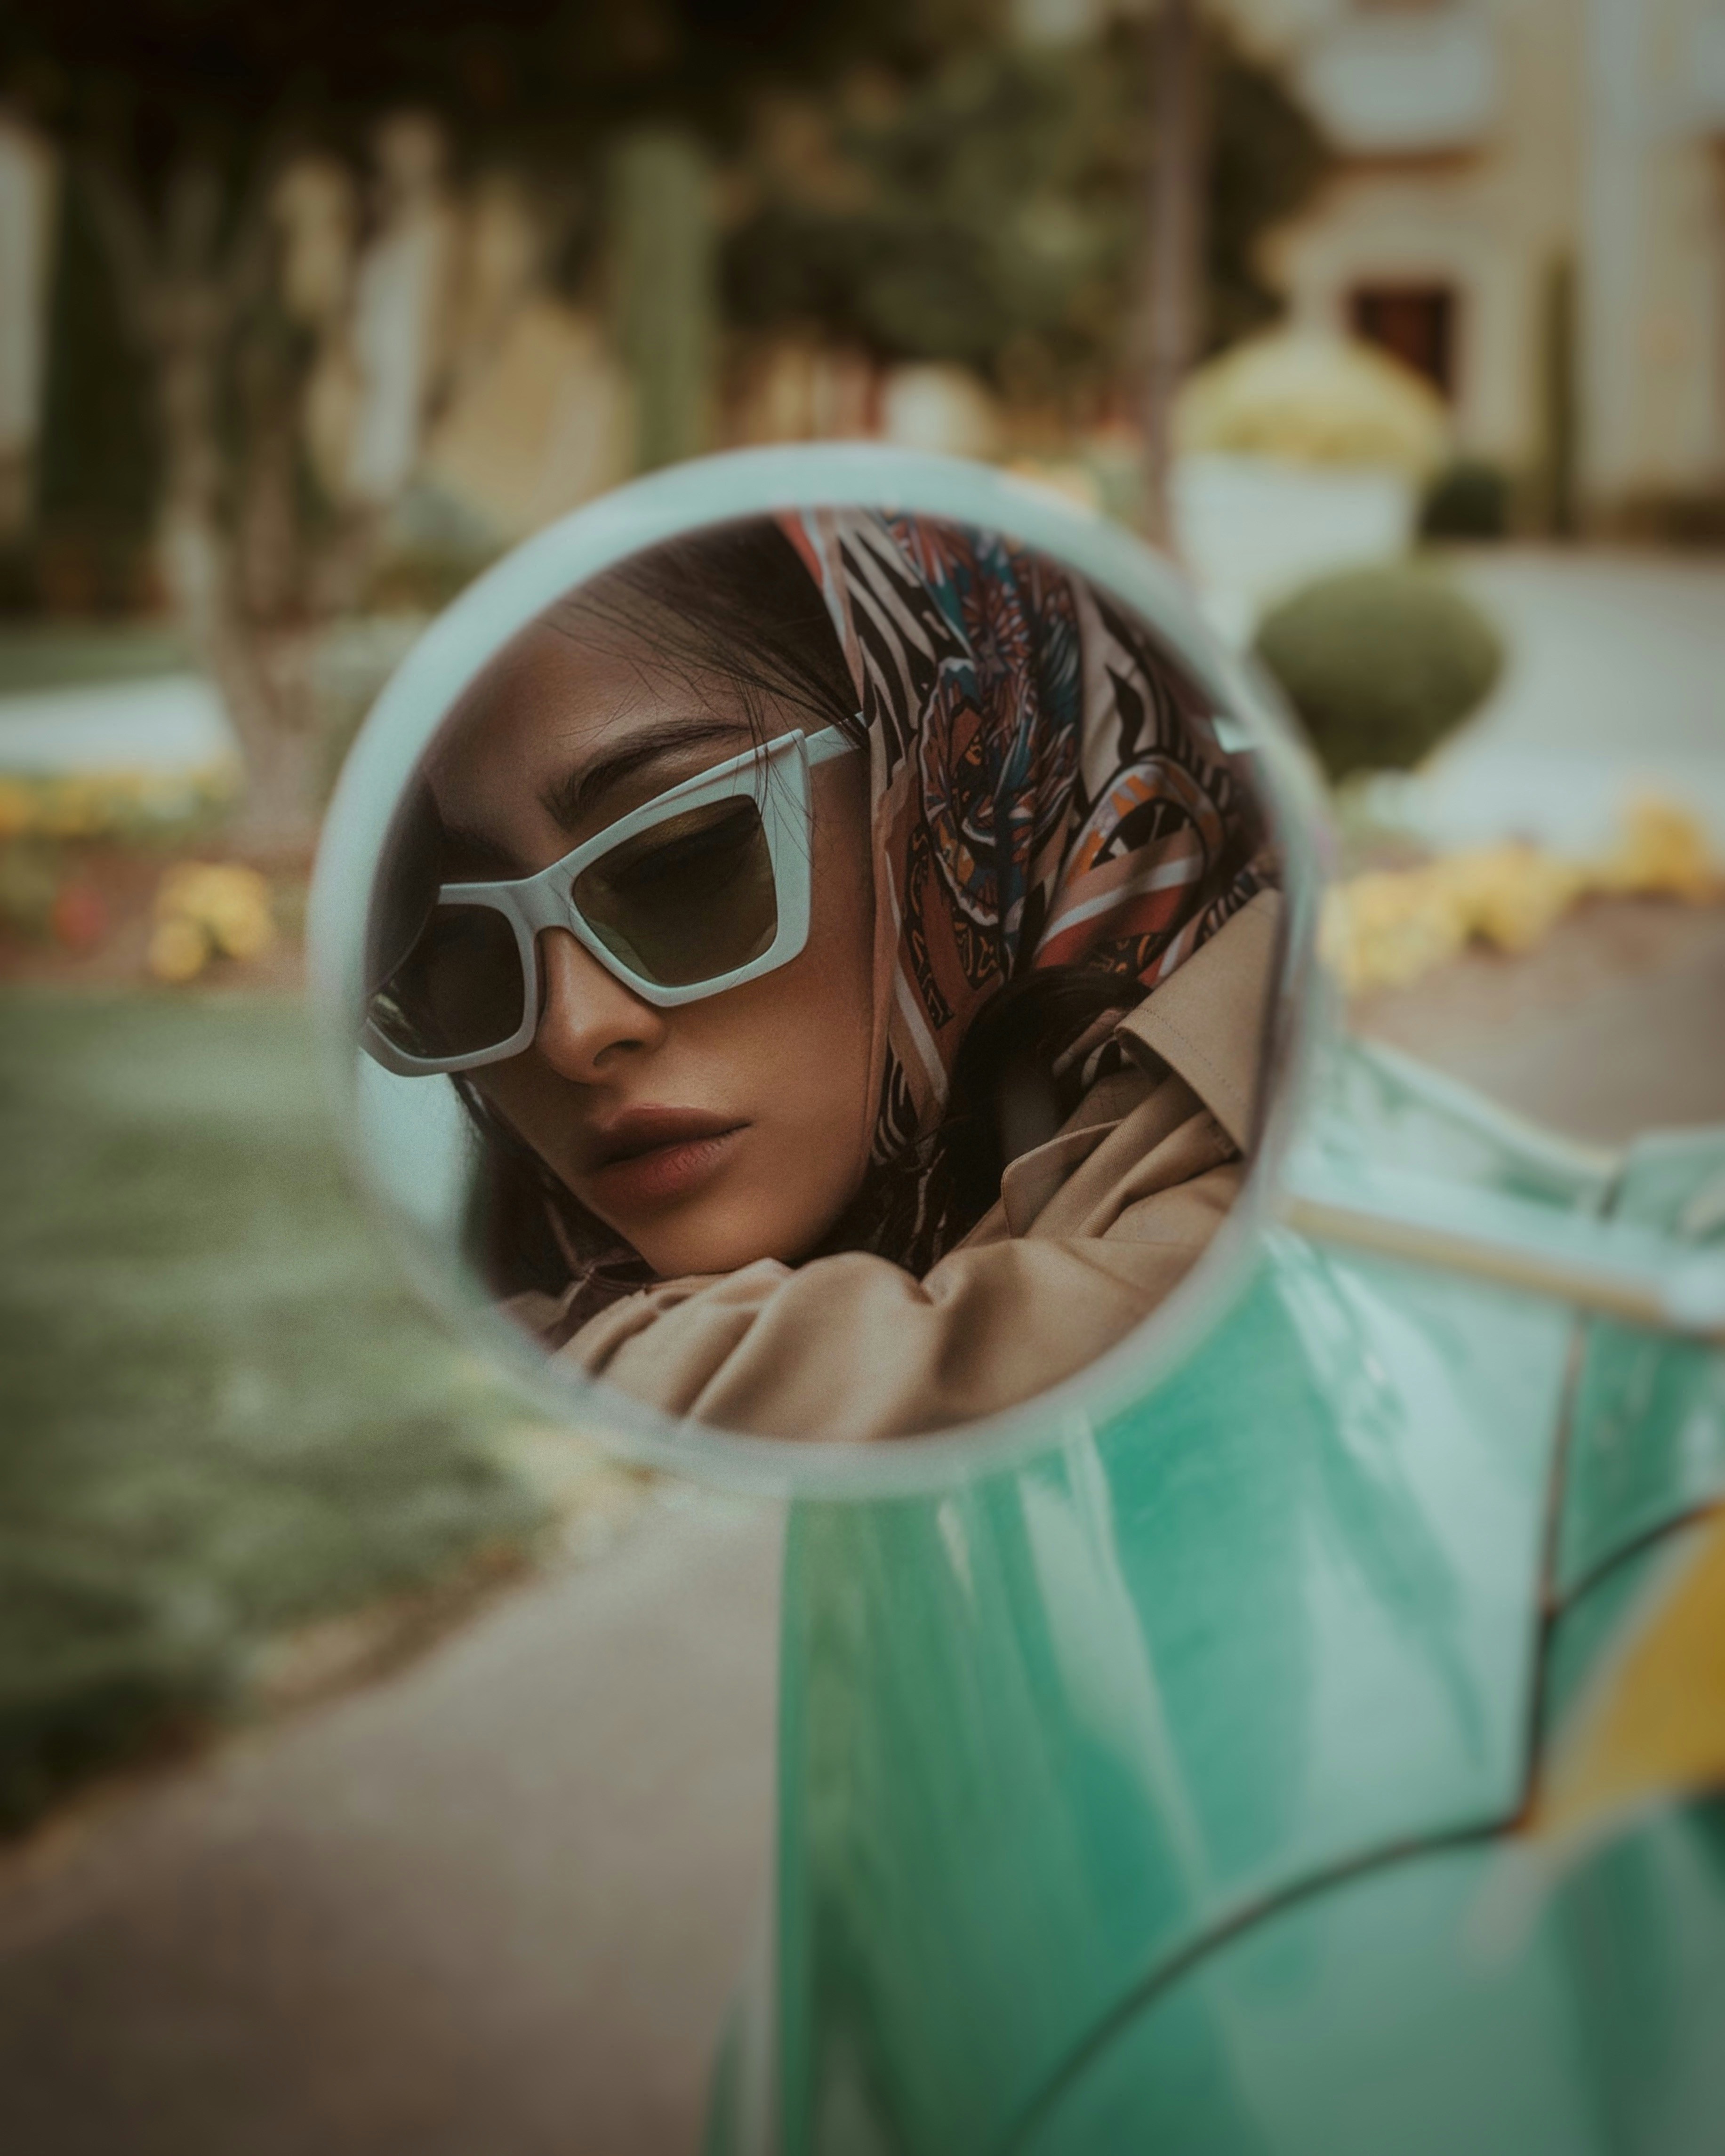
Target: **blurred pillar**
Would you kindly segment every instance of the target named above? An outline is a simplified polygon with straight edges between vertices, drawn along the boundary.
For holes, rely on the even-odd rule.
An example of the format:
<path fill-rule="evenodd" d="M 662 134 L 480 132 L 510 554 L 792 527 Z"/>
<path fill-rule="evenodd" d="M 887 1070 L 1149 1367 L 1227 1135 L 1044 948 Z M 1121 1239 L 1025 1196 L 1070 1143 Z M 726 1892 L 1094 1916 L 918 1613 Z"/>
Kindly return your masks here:
<path fill-rule="evenodd" d="M 446 183 L 447 147 L 440 125 L 429 116 L 403 111 L 382 121 L 374 136 L 382 223 L 357 268 L 352 332 L 360 384 L 344 490 L 352 502 L 388 508 L 405 488 L 418 462 L 426 420 L 446 361 L 457 235 L 454 206 Z"/>
<path fill-rule="evenodd" d="M 615 153 L 611 176 L 614 262 L 618 339 L 634 383 L 636 413 L 635 464 L 647 470 L 701 453 L 711 438 L 717 339 L 716 253 L 711 173 L 706 153 L 693 136 L 668 129 L 650 129 L 628 136 Z"/>
<path fill-rule="evenodd" d="M 1152 131 L 1147 261 L 1143 285 L 1142 413 L 1145 528 L 1148 537 L 1165 547 L 1173 543 L 1170 506 L 1173 405 L 1183 380 L 1200 349 L 1203 326 L 1204 198 L 1209 137 L 1204 43 L 1199 0 L 1161 0 L 1151 38 Z"/>
<path fill-rule="evenodd" d="M 1560 255 L 1548 264 L 1542 299 L 1543 435 L 1540 480 L 1540 522 L 1549 536 L 1573 537 L 1578 528 L 1579 415 L 1576 355 L 1577 318 L 1574 264 L 1570 256 Z"/>
<path fill-rule="evenodd" d="M 16 538 L 30 520 L 32 469 L 41 415 L 58 177 L 56 161 L 46 145 L 26 127 L 0 113 L 0 542 Z"/>

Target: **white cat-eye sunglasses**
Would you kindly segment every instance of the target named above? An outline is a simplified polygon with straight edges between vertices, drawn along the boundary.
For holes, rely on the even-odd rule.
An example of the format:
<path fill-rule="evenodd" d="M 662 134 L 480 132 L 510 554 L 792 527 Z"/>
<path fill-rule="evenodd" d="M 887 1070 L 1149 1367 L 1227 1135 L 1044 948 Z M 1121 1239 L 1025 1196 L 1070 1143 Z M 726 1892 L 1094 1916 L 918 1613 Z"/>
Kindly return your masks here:
<path fill-rule="evenodd" d="M 460 1072 L 517 1055 L 532 1044 L 543 993 L 537 938 L 547 928 L 566 928 L 598 963 L 647 1004 L 666 1009 L 713 995 L 782 967 L 803 950 L 809 933 L 812 839 L 809 770 L 863 745 L 837 726 L 811 736 L 794 730 L 674 786 L 533 875 L 509 881 L 441 884 L 417 932 L 369 994 L 362 1041 L 383 1067 L 404 1076 Z"/>

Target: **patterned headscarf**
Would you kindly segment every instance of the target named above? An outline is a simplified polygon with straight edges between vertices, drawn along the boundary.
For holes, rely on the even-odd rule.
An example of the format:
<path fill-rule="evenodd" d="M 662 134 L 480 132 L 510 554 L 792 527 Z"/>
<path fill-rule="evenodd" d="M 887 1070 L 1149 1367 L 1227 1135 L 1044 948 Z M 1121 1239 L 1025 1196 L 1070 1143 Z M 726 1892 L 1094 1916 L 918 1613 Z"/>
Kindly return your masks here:
<path fill-rule="evenodd" d="M 996 991 L 1033 969 L 1077 965 L 1118 976 L 1127 1006 L 1167 978 L 1223 922 L 1277 879 L 1251 788 L 1219 746 L 1205 700 L 1138 620 L 1076 574 L 1001 536 L 930 518 L 843 510 L 787 516 L 783 524 L 821 589 L 850 669 L 870 738 L 875 880 L 874 1166 L 915 1173 L 944 1113 L 955 1057 L 973 1018 Z M 931 1261 L 948 1238 L 916 1234 L 918 1260 Z"/>
<path fill-rule="evenodd" d="M 921 1276 L 973 1224 L 951 1177 L 942 1134 L 956 1058 L 971 1023 L 997 991 L 1040 968 L 1079 967 L 1118 979 L 1120 1008 L 1135 1004 L 1277 875 L 1250 785 L 1219 745 L 1206 701 L 1141 621 L 1075 573 L 1001 536 L 930 518 L 845 510 L 788 515 L 779 521 L 820 590 L 849 667 L 870 750 L 875 911 L 873 1051 L 876 1110 L 863 1191 L 826 1247 L 875 1250 Z M 572 1276 L 547 1342 L 554 1346 L 606 1303 L 651 1282 L 652 1274 L 626 1245 L 588 1248 L 569 1234 L 567 1196 L 545 1164 L 533 1161 L 546 1219 Z"/>

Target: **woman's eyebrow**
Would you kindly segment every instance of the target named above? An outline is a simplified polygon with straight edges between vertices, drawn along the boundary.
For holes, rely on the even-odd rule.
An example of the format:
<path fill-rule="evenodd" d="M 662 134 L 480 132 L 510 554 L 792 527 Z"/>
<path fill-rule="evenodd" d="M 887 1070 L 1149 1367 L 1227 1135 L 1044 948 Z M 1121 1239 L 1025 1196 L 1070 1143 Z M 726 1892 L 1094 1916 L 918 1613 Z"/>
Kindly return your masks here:
<path fill-rule="evenodd" d="M 661 758 L 685 748 L 716 741 L 732 741 L 748 737 L 748 729 L 737 721 L 711 720 L 668 722 L 637 735 L 612 754 L 572 771 L 540 793 L 540 803 L 562 829 L 572 833 L 617 786 Z"/>

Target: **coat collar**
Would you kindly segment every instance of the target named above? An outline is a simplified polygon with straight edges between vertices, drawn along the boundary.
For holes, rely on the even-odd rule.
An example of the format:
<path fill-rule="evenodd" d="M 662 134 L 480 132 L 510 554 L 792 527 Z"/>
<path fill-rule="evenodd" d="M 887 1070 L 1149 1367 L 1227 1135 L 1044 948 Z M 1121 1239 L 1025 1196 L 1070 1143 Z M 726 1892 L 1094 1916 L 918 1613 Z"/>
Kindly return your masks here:
<path fill-rule="evenodd" d="M 1281 920 L 1281 894 L 1263 891 L 1220 928 L 1186 963 L 1120 1024 L 1117 1035 L 1129 1050 L 1146 1050 L 1182 1077 L 1214 1115 L 1242 1153 L 1249 1150 L 1255 1135 L 1258 1086 Z"/>
<path fill-rule="evenodd" d="M 1144 1072 L 1154 1079 L 1170 1069 L 1209 1111 L 1239 1152 L 1247 1152 L 1253 1141 L 1266 1019 L 1280 937 L 1281 894 L 1260 893 L 1118 1025 L 1116 1034 L 1141 1068 L 1132 1076 L 1101 1081 L 1053 1138 L 1010 1162 L 1003 1175 L 1000 1207 L 967 1240 L 983 1235 L 996 1219 L 1012 1235 L 1023 1235 L 1064 1184 L 1144 1100 Z"/>

